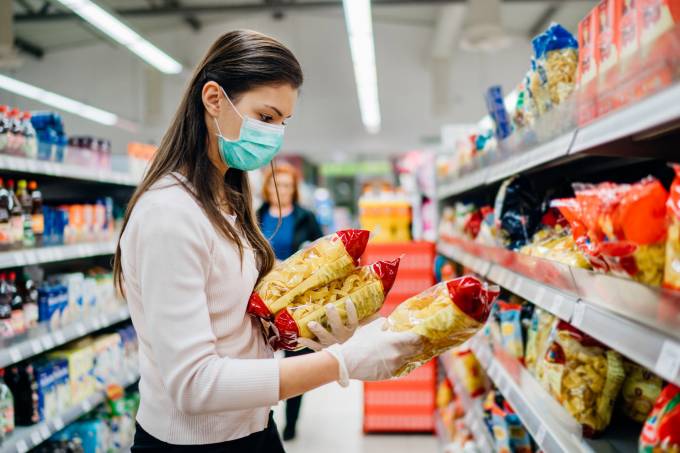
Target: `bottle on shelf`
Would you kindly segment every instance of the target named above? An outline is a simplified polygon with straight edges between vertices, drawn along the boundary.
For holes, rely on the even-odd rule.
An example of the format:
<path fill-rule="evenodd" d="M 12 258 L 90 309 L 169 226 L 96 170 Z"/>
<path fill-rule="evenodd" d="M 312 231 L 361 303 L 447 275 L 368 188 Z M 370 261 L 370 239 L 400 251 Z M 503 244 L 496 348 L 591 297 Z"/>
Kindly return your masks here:
<path fill-rule="evenodd" d="M 35 327 L 38 323 L 39 315 L 39 308 L 38 304 L 39 296 L 38 287 L 30 272 L 25 272 L 24 276 L 23 299 L 23 308 L 26 325 L 28 329 Z"/>
<path fill-rule="evenodd" d="M 16 272 L 10 272 L 7 283 L 8 287 L 8 291 L 11 295 L 11 300 L 10 304 L 12 309 L 12 324 L 15 335 L 21 334 L 27 331 L 27 326 L 23 304 L 23 298 L 17 289 L 16 278 Z"/>
<path fill-rule="evenodd" d="M 23 211 L 20 203 L 16 195 L 14 180 L 10 179 L 8 182 L 8 188 L 10 199 L 10 211 L 11 213 L 10 222 L 12 233 L 12 246 L 15 248 L 19 248 L 23 246 L 24 225 L 23 216 Z"/>
<path fill-rule="evenodd" d="M 32 229 L 35 240 L 35 245 L 39 246 L 43 245 L 44 228 L 43 199 L 42 194 L 39 189 L 36 181 L 30 181 L 28 187 L 32 202 L 31 212 L 32 218 Z"/>
<path fill-rule="evenodd" d="M 11 297 L 6 280 L 6 274 L 2 273 L 0 276 L 0 338 L 8 338 L 13 336 L 14 334 L 12 319 Z"/>
<path fill-rule="evenodd" d="M 9 116 L 10 121 L 9 138 L 9 147 L 8 154 L 21 155 L 25 139 L 24 133 L 21 122 L 20 114 L 19 110 L 15 108 L 10 111 Z"/>
<path fill-rule="evenodd" d="M 0 153 L 5 153 L 7 152 L 9 137 L 9 129 L 10 129 L 8 113 L 9 113 L 9 109 L 7 105 L 0 105 Z"/>
<path fill-rule="evenodd" d="M 21 117 L 21 124 L 24 136 L 24 140 L 23 153 L 22 153 L 25 157 L 33 159 L 37 158 L 38 149 L 36 132 L 32 124 L 31 120 L 31 116 L 32 116 L 30 112 L 24 112 Z"/>
<path fill-rule="evenodd" d="M 0 440 L 3 439 L 13 432 L 15 428 L 14 409 L 14 399 L 12 394 L 4 379 L 5 375 L 5 370 L 0 368 Z"/>
<path fill-rule="evenodd" d="M 33 219 L 32 221 L 33 201 L 28 189 L 26 180 L 20 180 L 18 183 L 17 193 L 16 193 L 23 211 L 23 245 L 26 247 L 31 247 L 35 246 L 35 237 L 33 231 Z"/>
<path fill-rule="evenodd" d="M 2 178 L 0 178 L 0 251 L 5 251 L 10 249 L 13 244 L 13 239 L 11 225 L 10 193 L 4 186 L 4 182 Z"/>
<path fill-rule="evenodd" d="M 13 395 L 15 402 L 15 424 L 21 426 L 26 426 L 35 424 L 40 422 L 38 386 L 34 371 L 33 365 L 29 363 L 22 363 L 24 364 L 13 365 L 6 370 L 5 381 Z"/>

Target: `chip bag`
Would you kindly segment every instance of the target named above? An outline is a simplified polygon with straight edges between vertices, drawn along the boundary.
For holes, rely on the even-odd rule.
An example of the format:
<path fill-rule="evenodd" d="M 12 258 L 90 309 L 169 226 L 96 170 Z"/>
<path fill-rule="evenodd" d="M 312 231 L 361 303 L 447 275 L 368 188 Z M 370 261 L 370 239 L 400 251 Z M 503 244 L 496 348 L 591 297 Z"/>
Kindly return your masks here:
<path fill-rule="evenodd" d="M 488 317 L 493 302 L 500 292 L 497 286 L 489 286 L 475 277 L 465 276 L 446 282 L 440 283 L 417 295 L 401 303 L 388 317 L 389 328 L 394 331 L 409 331 L 419 334 L 423 341 L 422 352 L 415 357 L 395 374 L 398 376 L 406 374 L 445 350 L 463 343 L 481 329 Z"/>
<path fill-rule="evenodd" d="M 609 424 L 614 404 L 623 383 L 625 376 L 623 361 L 619 353 L 609 349 L 591 337 L 581 332 L 567 322 L 561 321 L 557 325 L 555 337 L 546 352 L 543 364 L 543 374 L 541 382 L 549 391 L 583 427 L 583 436 L 594 437 L 605 429 Z"/>
<path fill-rule="evenodd" d="M 363 320 L 378 312 L 382 305 L 395 280 L 399 265 L 399 258 L 392 261 L 379 261 L 371 265 L 359 267 L 347 276 L 333 281 L 321 287 L 309 290 L 297 297 L 285 308 L 276 315 L 274 323 L 278 337 L 277 348 L 292 350 L 301 348 L 296 342 L 299 337 L 316 339 L 316 337 L 307 327 L 310 322 L 316 322 L 329 329 L 325 305 L 334 304 L 343 321 L 347 319 L 346 302 L 351 301 L 357 312 L 358 320 Z"/>
<path fill-rule="evenodd" d="M 662 391 L 655 405 L 644 426 L 640 437 L 639 448 L 639 453 L 676 453 L 680 452 L 680 388 L 672 384 L 668 384 Z"/>
<path fill-rule="evenodd" d="M 666 246 L 666 256 L 664 276 L 664 286 L 673 289 L 680 290 L 680 165 L 676 164 L 672 166 L 675 172 L 675 178 L 671 186 L 669 196 L 667 202 L 668 230 L 668 234 Z"/>
<path fill-rule="evenodd" d="M 641 423 L 646 420 L 654 405 L 663 387 L 663 380 L 647 369 L 632 362 L 626 360 L 624 364 L 626 376 L 622 389 L 622 409 L 625 415 L 637 422 Z"/>
<path fill-rule="evenodd" d="M 308 290 L 320 287 L 332 281 L 346 276 L 353 271 L 368 242 L 369 232 L 365 230 L 343 230 L 319 239 L 306 248 L 299 251 L 284 261 L 277 264 L 268 274 L 264 276 L 256 286 L 249 300 L 247 312 L 261 318 L 271 320 L 281 310 L 291 303 L 294 299 Z"/>

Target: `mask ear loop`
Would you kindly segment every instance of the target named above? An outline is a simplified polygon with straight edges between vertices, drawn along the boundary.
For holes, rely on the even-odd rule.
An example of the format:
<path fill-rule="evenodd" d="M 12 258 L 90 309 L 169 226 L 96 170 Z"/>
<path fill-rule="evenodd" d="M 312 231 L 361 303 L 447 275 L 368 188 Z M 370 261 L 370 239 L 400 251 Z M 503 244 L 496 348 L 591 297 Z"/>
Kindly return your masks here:
<path fill-rule="evenodd" d="M 245 119 L 241 114 L 236 108 L 229 97 L 226 93 L 226 91 L 220 86 L 219 85 L 220 90 L 229 104 L 239 117 L 242 121 L 242 125 L 245 120 Z M 213 117 L 215 123 L 218 131 L 218 136 L 226 140 L 230 141 L 232 141 L 228 139 L 222 134 L 221 129 L 218 122 L 216 117 Z"/>

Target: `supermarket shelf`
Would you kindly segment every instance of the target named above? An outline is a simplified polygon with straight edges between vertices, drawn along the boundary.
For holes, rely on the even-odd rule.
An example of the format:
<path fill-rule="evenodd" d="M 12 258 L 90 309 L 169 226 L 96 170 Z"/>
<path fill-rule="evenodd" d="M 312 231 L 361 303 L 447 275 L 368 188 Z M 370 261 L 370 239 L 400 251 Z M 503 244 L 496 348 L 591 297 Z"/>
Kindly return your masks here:
<path fill-rule="evenodd" d="M 106 392 L 101 391 L 94 394 L 82 402 L 56 417 L 31 426 L 21 427 L 17 427 L 13 433 L 5 439 L 0 447 L 0 453 L 24 453 L 31 449 L 36 447 L 45 441 L 51 436 L 61 430 L 66 426 L 86 414 L 106 400 Z M 124 384 L 124 388 L 132 385 L 139 380 L 139 374 L 129 375 Z"/>
<path fill-rule="evenodd" d="M 524 255 L 496 247 L 485 246 L 472 241 L 456 239 L 451 242 L 439 242 L 439 252 L 554 314 L 642 365 L 654 371 L 666 380 L 680 384 L 680 294 L 673 291 L 649 287 L 631 280 L 574 268 L 552 261 Z"/>
<path fill-rule="evenodd" d="M 460 398 L 465 411 L 464 421 L 474 437 L 480 451 L 485 452 L 490 452 L 495 450 L 495 443 L 484 421 L 483 411 L 480 398 L 472 398 L 468 392 L 460 386 L 459 379 L 453 374 L 453 367 L 450 361 L 450 354 L 444 353 L 439 358 L 450 382 L 454 385 L 455 393 Z"/>
<path fill-rule="evenodd" d="M 581 426 L 546 392 L 529 372 L 516 360 L 506 360 L 497 358 L 492 352 L 487 340 L 478 334 L 470 343 L 471 348 L 493 382 L 513 408 L 540 448 L 547 453 L 578 452 L 587 452 L 591 450 L 582 444 L 582 435 Z"/>
<path fill-rule="evenodd" d="M 500 150 L 493 158 L 500 162 L 488 164 L 480 161 L 477 168 L 459 176 L 451 177 L 449 181 L 439 181 L 438 198 L 442 199 L 458 195 L 482 186 L 502 180 L 512 175 L 550 163 L 554 163 L 570 156 L 596 149 L 620 139 L 633 136 L 663 126 L 680 119 L 680 82 L 672 86 L 631 105 L 613 112 L 581 128 L 576 128 L 552 140 L 527 150 L 520 149 L 508 151 Z M 620 148 L 614 152 L 625 152 Z"/>
<path fill-rule="evenodd" d="M 133 187 L 140 183 L 138 179 L 130 174 L 121 172 L 99 170 L 83 167 L 25 158 L 7 155 L 0 155 L 0 170 L 39 175 L 104 183 Z"/>
<path fill-rule="evenodd" d="M 127 307 L 124 306 L 110 313 L 102 313 L 91 316 L 87 319 L 56 329 L 51 329 L 48 325 L 42 324 L 31 330 L 26 334 L 9 339 L 0 342 L 0 369 L 41 353 L 63 345 L 71 341 L 129 319 L 130 315 Z"/>
<path fill-rule="evenodd" d="M 115 252 L 116 246 L 116 241 L 108 241 L 106 242 L 98 242 L 56 246 L 52 246 L 12 251 L 0 252 L 0 269 L 54 262 L 98 256 L 111 254 Z"/>
<path fill-rule="evenodd" d="M 587 151 L 628 136 L 633 136 L 654 128 L 670 123 L 680 118 L 680 84 L 676 84 L 629 106 L 613 112 L 594 122 L 578 130 L 573 144 L 570 150 L 571 154 Z"/>

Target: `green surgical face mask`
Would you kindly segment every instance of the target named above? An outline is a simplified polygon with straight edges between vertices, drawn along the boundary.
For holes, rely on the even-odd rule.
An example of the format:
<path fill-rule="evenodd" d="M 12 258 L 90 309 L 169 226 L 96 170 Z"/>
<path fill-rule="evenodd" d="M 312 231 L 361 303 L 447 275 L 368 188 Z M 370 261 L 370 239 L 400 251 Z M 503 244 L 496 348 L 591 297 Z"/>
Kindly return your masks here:
<path fill-rule="evenodd" d="M 220 87 L 226 99 L 242 120 L 238 139 L 232 141 L 224 137 L 221 132 L 218 121 L 214 118 L 218 132 L 219 148 L 222 159 L 231 168 L 247 171 L 263 167 L 268 164 L 281 149 L 285 130 L 284 126 L 266 123 L 244 116 L 237 110 L 224 90 Z"/>

